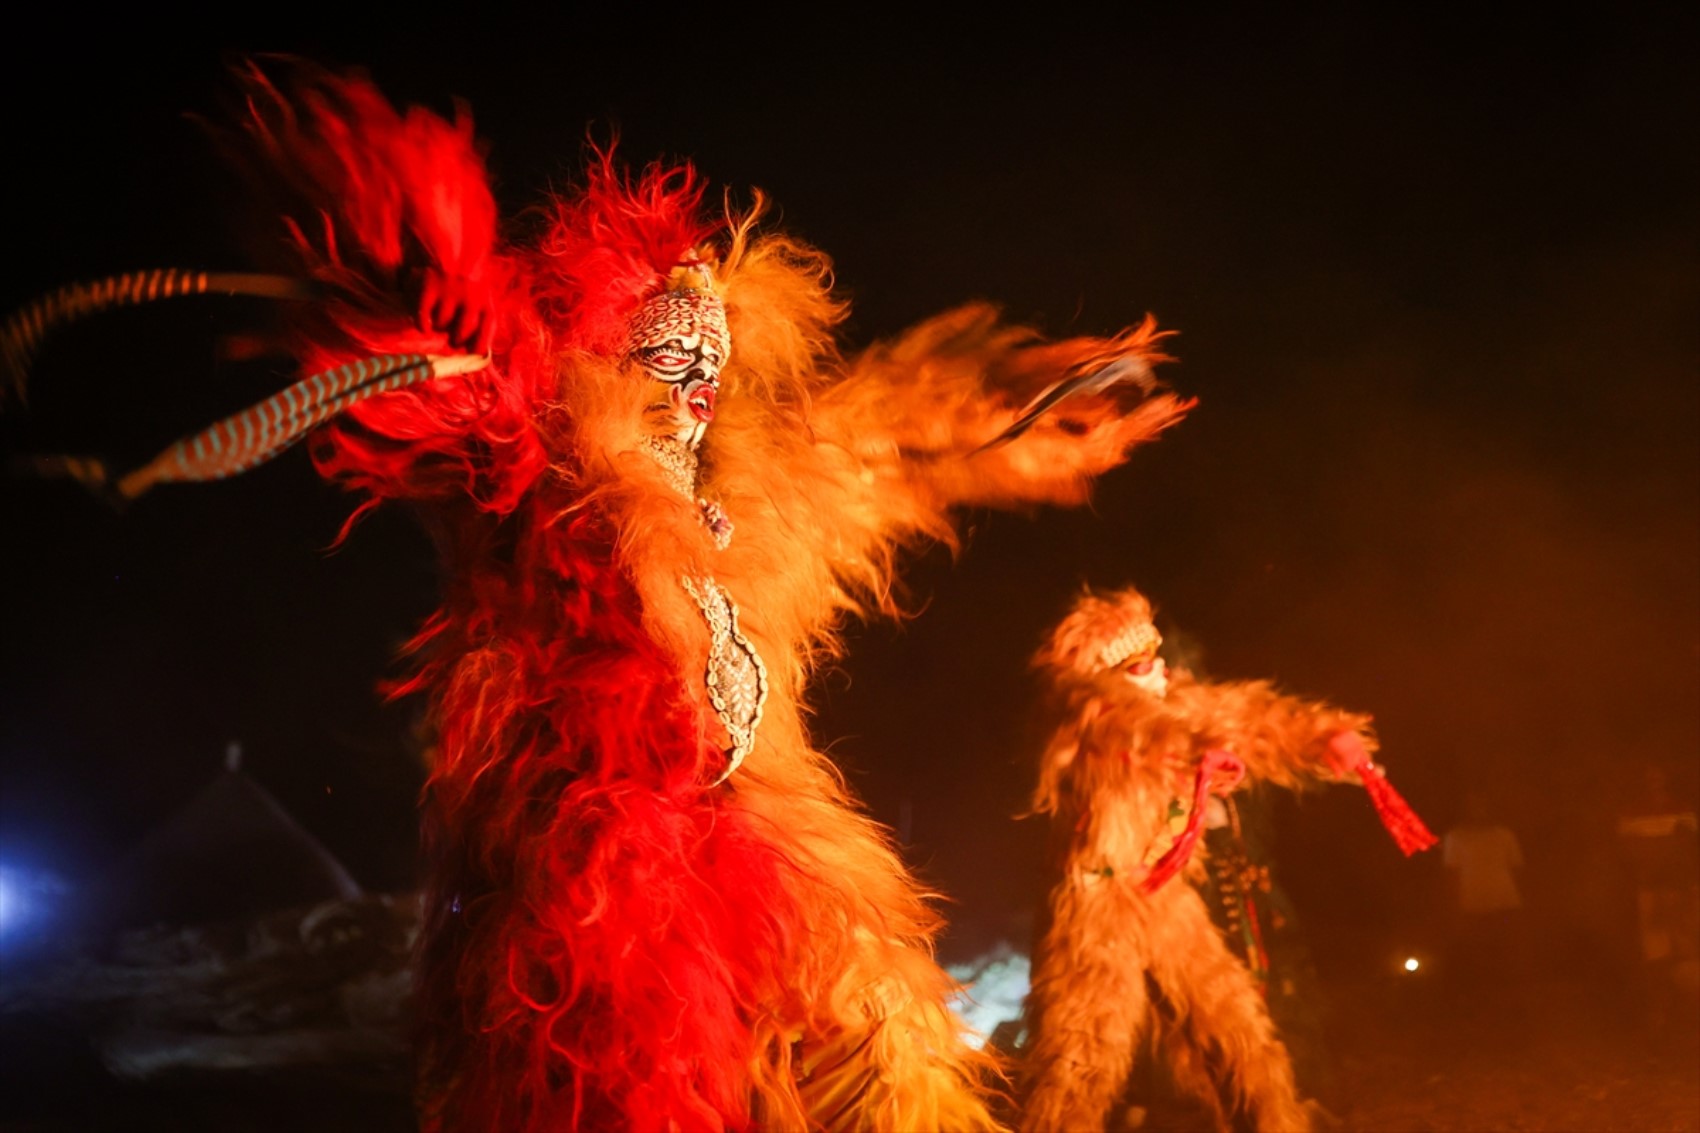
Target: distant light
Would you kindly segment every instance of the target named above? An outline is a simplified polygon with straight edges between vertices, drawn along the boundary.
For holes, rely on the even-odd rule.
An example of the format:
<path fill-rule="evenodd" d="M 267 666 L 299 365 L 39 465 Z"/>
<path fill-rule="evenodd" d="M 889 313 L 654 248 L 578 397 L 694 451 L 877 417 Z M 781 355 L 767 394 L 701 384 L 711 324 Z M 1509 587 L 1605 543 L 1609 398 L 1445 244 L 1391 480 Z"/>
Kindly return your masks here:
<path fill-rule="evenodd" d="M 1027 955 L 1007 942 L 1001 942 L 989 951 L 967 963 L 952 965 L 947 969 L 952 977 L 968 985 L 966 990 L 952 997 L 948 1004 L 951 1010 L 969 1029 L 964 1040 L 977 1049 L 983 1048 L 1000 1025 L 1021 1019 L 1023 1003 L 1029 992 L 1030 961 Z"/>
<path fill-rule="evenodd" d="M 57 876 L 47 871 L 17 868 L 0 863 L 0 945 L 9 950 L 22 945 L 27 938 L 39 937 L 54 919 L 54 911 L 69 891 L 69 886 Z"/>
<path fill-rule="evenodd" d="M 1414 957 L 1410 957 L 1404 960 L 1403 965 L 1404 970 L 1408 972 L 1414 972 L 1418 970 L 1420 966 L 1419 960 Z"/>
<path fill-rule="evenodd" d="M 22 889 L 12 881 L 5 871 L 0 871 L 0 935 L 4 933 L 23 920 L 24 906 Z"/>

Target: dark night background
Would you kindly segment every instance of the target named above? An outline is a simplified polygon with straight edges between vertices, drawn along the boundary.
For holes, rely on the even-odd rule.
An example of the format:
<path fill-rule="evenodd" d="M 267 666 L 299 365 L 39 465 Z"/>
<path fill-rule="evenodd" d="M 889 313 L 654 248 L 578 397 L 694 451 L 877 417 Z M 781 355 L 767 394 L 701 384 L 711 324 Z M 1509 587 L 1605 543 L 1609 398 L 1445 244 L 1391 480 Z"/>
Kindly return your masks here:
<path fill-rule="evenodd" d="M 1455 818 L 1465 788 L 1483 787 L 1525 841 L 1532 903 L 1583 926 L 1608 883 L 1594 853 L 1638 761 L 1665 760 L 1691 798 L 1700 748 L 1700 297 L 1694 9 L 1625 6 L 1484 22 L 1483 7 L 1183 17 L 1130 6 L 1110 19 L 1035 8 L 1006 26 L 855 20 L 757 27 L 718 7 L 605 14 L 399 16 L 388 27 L 335 17 L 209 24 L 154 11 L 81 27 L 86 16 L 36 7 L 42 25 L 3 46 L 9 195 L 0 298 L 9 309 L 58 284 L 140 267 L 242 267 L 233 186 L 189 112 L 217 113 L 235 51 L 283 51 L 366 68 L 397 101 L 471 104 L 509 215 L 573 173 L 587 129 L 619 128 L 625 158 L 690 157 L 716 184 L 771 193 L 782 225 L 833 254 L 859 346 L 956 302 L 984 296 L 1053 333 L 1109 331 L 1150 311 L 1178 333 L 1169 381 L 1202 401 L 1190 419 L 1102 481 L 1089 510 L 968 517 L 966 555 L 923 554 L 909 575 L 921 618 L 855 633 L 849 659 L 819 684 L 819 732 L 877 816 L 901 830 L 915 866 L 954 899 L 955 947 L 1018 928 L 1043 842 L 1036 821 L 1020 822 L 1034 738 L 1025 658 L 1080 583 L 1138 583 L 1203 650 L 1213 676 L 1277 678 L 1288 689 L 1375 712 L 1394 781 L 1438 830 Z M 247 768 L 372 889 L 412 883 L 414 765 L 407 707 L 382 707 L 372 689 L 434 596 L 430 553 L 403 515 L 379 515 L 334 555 L 326 550 L 349 506 L 295 452 L 234 482 L 163 487 L 119 514 L 68 483 L 5 479 L 4 699 L 0 703 L 0 860 L 96 873 L 215 774 L 228 739 L 244 743 Z M 105 315 L 51 340 L 28 399 L 0 415 L 6 452 L 100 452 L 126 466 L 284 384 L 284 374 L 219 362 L 214 344 L 264 314 L 239 303 L 190 301 Z M 1438 856 L 1401 860 L 1358 790 L 1335 789 L 1279 810 L 1281 866 L 1321 941 L 1404 932 L 1433 898 Z"/>

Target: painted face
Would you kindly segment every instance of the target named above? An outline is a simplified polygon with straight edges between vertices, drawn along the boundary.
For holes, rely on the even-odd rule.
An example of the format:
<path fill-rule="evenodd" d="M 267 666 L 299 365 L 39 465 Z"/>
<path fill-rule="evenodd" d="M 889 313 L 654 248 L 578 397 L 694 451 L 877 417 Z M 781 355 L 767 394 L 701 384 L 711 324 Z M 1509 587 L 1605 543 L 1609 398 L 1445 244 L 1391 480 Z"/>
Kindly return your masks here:
<path fill-rule="evenodd" d="M 1165 698 L 1168 688 L 1168 676 L 1165 662 L 1160 656 L 1129 662 L 1122 669 L 1124 675 L 1137 687 L 1157 698 Z"/>
<path fill-rule="evenodd" d="M 1160 698 L 1166 695 L 1168 684 L 1167 666 L 1157 652 L 1163 638 L 1152 623 L 1143 621 L 1129 626 L 1106 646 L 1100 654 L 1104 668 L 1118 670 L 1133 684 L 1149 694 Z"/>
<path fill-rule="evenodd" d="M 665 292 L 646 303 L 633 322 L 626 352 L 654 382 L 654 396 L 647 410 L 660 431 L 694 448 L 699 444 L 714 413 L 721 371 L 729 355 L 730 343 L 724 308 L 717 296 L 702 290 L 684 289 Z"/>

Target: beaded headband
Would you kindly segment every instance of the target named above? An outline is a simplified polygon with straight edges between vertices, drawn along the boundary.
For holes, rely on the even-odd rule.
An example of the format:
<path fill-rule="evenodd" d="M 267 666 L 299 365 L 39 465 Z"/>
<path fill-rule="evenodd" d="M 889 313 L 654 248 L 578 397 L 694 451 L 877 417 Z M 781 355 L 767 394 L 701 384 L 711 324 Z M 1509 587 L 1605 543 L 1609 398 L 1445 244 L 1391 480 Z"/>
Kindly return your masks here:
<path fill-rule="evenodd" d="M 1147 622 L 1138 622 L 1126 627 L 1114 638 L 1102 647 L 1099 654 L 1100 667 L 1104 669 L 1118 668 L 1135 659 L 1147 659 L 1156 655 L 1162 639 L 1154 624 Z"/>
<path fill-rule="evenodd" d="M 645 347 L 661 344 L 672 338 L 699 335 L 706 346 L 716 349 L 723 360 L 730 352 L 731 340 L 724 303 L 713 290 L 712 276 L 705 265 L 691 264 L 675 268 L 667 288 L 645 302 L 633 315 L 629 325 L 625 353 L 631 354 Z"/>

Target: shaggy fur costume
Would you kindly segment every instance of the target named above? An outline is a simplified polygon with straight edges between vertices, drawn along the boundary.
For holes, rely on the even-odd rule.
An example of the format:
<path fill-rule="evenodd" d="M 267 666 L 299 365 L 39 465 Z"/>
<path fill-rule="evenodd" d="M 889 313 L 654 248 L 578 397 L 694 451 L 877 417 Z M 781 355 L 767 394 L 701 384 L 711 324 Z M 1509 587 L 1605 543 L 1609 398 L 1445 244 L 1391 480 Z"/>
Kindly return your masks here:
<path fill-rule="evenodd" d="M 945 1004 L 955 987 L 932 957 L 938 917 L 882 828 L 864 814 L 807 733 L 804 691 L 847 617 L 894 612 L 893 563 L 906 544 L 952 538 L 952 507 L 1080 503 L 1091 482 L 1187 409 L 1167 393 L 1098 388 L 1068 400 L 1018 438 L 988 446 L 1036 395 L 1067 376 L 1158 359 L 1150 322 L 1108 338 L 1047 342 L 981 304 L 956 309 L 850 358 L 837 351 L 833 330 L 844 314 L 821 252 L 755 226 L 762 207 L 716 220 L 698 208 L 704 187 L 689 167 L 651 168 L 634 178 L 597 153 L 580 188 L 546 202 L 523 237 L 504 238 L 469 121 L 395 109 L 366 81 L 301 70 L 284 83 L 251 74 L 244 143 L 260 157 L 257 186 L 283 192 L 292 256 L 322 286 L 323 301 L 302 306 L 295 353 L 314 370 L 380 352 L 454 353 L 436 326 L 448 322 L 492 351 L 490 366 L 370 398 L 315 435 L 312 455 L 323 474 L 376 501 L 410 500 L 439 539 L 446 597 L 411 645 L 419 667 L 398 691 L 428 694 L 436 742 L 423 804 L 429 877 L 419 993 L 421 1104 L 427 1128 L 453 1130 L 983 1129 L 992 1124 L 981 1096 L 990 1061 L 967 1046 Z M 705 265 L 725 306 L 733 345 L 691 499 L 644 448 L 646 383 L 622 353 L 629 319 L 686 262 Z M 769 699 L 748 759 L 725 781 L 726 743 L 704 683 L 712 632 L 685 579 L 714 579 L 729 595 L 766 667 Z M 716 504 L 736 530 L 723 550 L 702 516 Z"/>
<path fill-rule="evenodd" d="M 1045 924 L 1035 950 L 1022 1077 L 1023 1129 L 1044 1133 L 1107 1128 L 1124 1096 L 1138 1054 L 1153 1038 L 1178 1087 L 1207 1106 L 1222 1130 L 1237 1113 L 1247 1115 L 1258 1130 L 1307 1130 L 1311 1123 L 1295 1088 L 1291 1066 L 1251 973 L 1229 949 L 1196 888 L 1180 876 L 1163 883 L 1152 871 L 1183 834 L 1207 753 L 1228 751 L 1243 765 L 1244 777 L 1287 787 L 1342 778 L 1329 742 L 1342 733 L 1357 735 L 1371 752 L 1370 717 L 1285 696 L 1263 681 L 1204 683 L 1177 671 L 1163 697 L 1135 686 L 1108 655 L 1133 627 L 1149 627 L 1153 616 L 1145 598 L 1132 588 L 1082 597 L 1034 659 L 1053 699 L 1056 727 L 1042 758 L 1033 810 L 1051 815 L 1055 852 Z M 1202 877 L 1202 843 L 1185 866 L 1191 879 Z M 1240 781 L 1237 775 L 1202 784 L 1221 795 Z"/>

